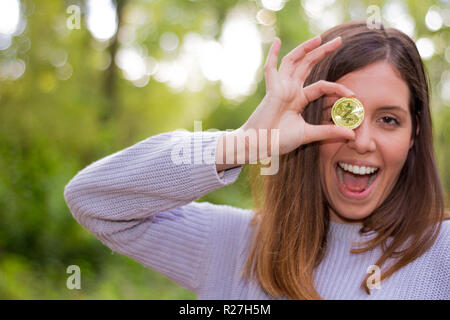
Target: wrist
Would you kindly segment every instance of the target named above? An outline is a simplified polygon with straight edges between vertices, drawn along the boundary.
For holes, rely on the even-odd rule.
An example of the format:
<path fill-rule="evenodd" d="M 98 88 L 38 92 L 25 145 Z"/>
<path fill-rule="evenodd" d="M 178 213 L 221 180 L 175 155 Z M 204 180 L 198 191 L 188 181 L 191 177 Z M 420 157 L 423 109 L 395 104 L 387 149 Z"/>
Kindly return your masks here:
<path fill-rule="evenodd" d="M 242 165 L 247 163 L 245 157 L 245 152 L 246 148 L 245 144 L 245 140 L 241 140 L 242 134 L 242 129 L 240 128 L 232 131 L 228 131 L 224 134 L 220 136 L 217 143 L 216 156 L 216 169 L 218 172 Z"/>
<path fill-rule="evenodd" d="M 225 170 L 249 163 L 250 159 L 249 158 L 249 143 L 246 138 L 247 133 L 242 127 L 232 131 L 228 131 L 224 134 L 220 136 L 217 142 L 216 159 L 216 167 L 217 171 Z"/>

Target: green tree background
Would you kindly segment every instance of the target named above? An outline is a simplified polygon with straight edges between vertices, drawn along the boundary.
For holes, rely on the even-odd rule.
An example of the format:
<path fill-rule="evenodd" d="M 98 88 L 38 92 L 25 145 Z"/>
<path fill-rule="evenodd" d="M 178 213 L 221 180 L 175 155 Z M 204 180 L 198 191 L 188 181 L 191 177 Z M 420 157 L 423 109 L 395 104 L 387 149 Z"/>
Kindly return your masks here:
<path fill-rule="evenodd" d="M 96 39 L 88 26 L 86 16 L 88 7 L 86 1 L 21 0 L 20 5 L 22 28 L 11 36 L 11 45 L 5 45 L 6 38 L 0 36 L 0 299 L 195 299 L 195 294 L 178 286 L 163 276 L 126 257 L 112 252 L 74 220 L 63 198 L 64 187 L 77 172 L 92 162 L 153 135 L 181 128 L 193 131 L 194 120 L 202 120 L 203 130 L 214 128 L 225 130 L 241 126 L 259 103 L 265 92 L 262 69 L 270 42 L 266 41 L 261 44 L 263 56 L 255 81 L 255 88 L 249 94 L 234 98 L 224 94 L 219 81 L 205 81 L 202 90 L 174 89 L 165 82 L 156 80 L 155 68 L 142 81 L 130 81 L 117 63 L 118 52 L 127 44 L 137 45 L 156 61 L 178 57 L 180 46 L 169 52 L 163 49 L 161 38 L 167 31 L 181 39 L 189 32 L 219 40 L 229 13 L 244 7 L 254 10 L 254 26 L 269 36 L 275 34 L 283 40 L 280 56 L 284 55 L 300 43 L 320 32 L 325 16 L 313 17 L 314 10 L 341 12 L 337 21 L 368 18 L 368 5 L 377 5 L 385 18 L 402 8 L 407 14 L 405 21 L 414 27 L 414 39 L 426 38 L 434 44 L 434 54 L 425 60 L 432 87 L 432 103 L 435 144 L 440 174 L 446 193 L 447 208 L 450 200 L 450 59 L 449 38 L 450 12 L 447 1 L 363 1 L 315 0 L 316 7 L 308 0 L 268 1 L 204 0 L 113 0 L 119 30 L 107 42 Z M 246 167 L 234 185 L 222 188 L 204 196 L 200 200 L 248 208 L 252 205 Z M 66 286 L 68 265 L 78 265 L 81 269 L 81 290 L 69 290 Z M 66 26 L 72 15 L 66 10 L 71 4 L 80 8 L 80 28 L 71 30 Z M 283 6 L 272 10 L 264 9 L 269 4 Z M 133 37 L 126 36 L 131 29 Z"/>

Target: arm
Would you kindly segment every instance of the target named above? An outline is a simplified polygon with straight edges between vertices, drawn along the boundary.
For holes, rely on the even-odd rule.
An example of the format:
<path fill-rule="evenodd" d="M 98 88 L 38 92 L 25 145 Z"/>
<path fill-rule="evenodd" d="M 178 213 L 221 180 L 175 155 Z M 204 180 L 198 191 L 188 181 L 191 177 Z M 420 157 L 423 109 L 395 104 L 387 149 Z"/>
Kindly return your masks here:
<path fill-rule="evenodd" d="M 126 255 L 164 274 L 183 286 L 192 290 L 199 287 L 206 257 L 204 253 L 211 234 L 215 237 L 211 224 L 218 221 L 217 216 L 228 217 L 231 210 L 209 204 L 192 202 L 204 194 L 234 182 L 243 167 L 226 164 L 217 160 L 217 146 L 220 137 L 224 132 L 204 132 L 196 134 L 204 137 L 202 145 L 195 143 L 195 133 L 165 133 L 152 137 L 91 164 L 76 175 L 65 188 L 65 199 L 75 219 L 98 237 L 101 241 L 114 250 Z M 277 62 L 281 41 L 276 37 L 265 64 L 266 96 L 239 131 L 229 134 L 234 137 L 254 132 L 279 130 L 279 140 L 275 144 L 279 149 L 276 155 L 283 155 L 304 144 L 328 138 L 344 137 L 348 139 L 354 139 L 354 131 L 332 125 L 312 125 L 305 122 L 301 115 L 306 106 L 323 95 L 350 96 L 355 94 L 340 84 L 322 81 L 303 87 L 311 67 L 342 44 L 338 38 L 319 47 L 321 37 L 315 37 L 292 50 L 283 60 L 278 71 Z M 227 242 L 236 239 L 234 226 L 242 221 L 243 211 L 234 210 L 233 221 L 225 226 L 233 231 L 226 237 Z M 187 144 L 192 153 L 187 156 L 188 162 L 176 164 L 178 146 Z M 209 159 L 207 164 L 195 161 L 201 153 Z M 242 155 L 239 150 L 227 150 L 224 154 Z M 259 146 L 251 146 L 252 159 Z M 227 168 L 222 179 L 217 172 Z"/>
<path fill-rule="evenodd" d="M 242 165 L 238 163 L 238 159 L 242 159 L 238 155 L 244 155 L 245 159 L 245 164 L 249 163 L 249 149 L 248 140 L 245 140 L 245 134 L 243 133 L 241 128 L 240 128 L 231 132 L 227 132 L 219 137 L 217 146 L 217 150 L 215 158 L 216 165 L 216 169 L 219 173 L 220 177 L 225 170 L 233 168 Z M 231 147 L 227 147 L 227 142 L 232 142 Z M 244 143 L 238 143 L 238 141 L 244 141 Z"/>
<path fill-rule="evenodd" d="M 213 216 L 220 206 L 192 201 L 211 191 L 234 182 L 242 169 L 240 166 L 226 171 L 223 178 L 218 177 L 214 161 L 209 164 L 193 162 L 201 151 L 205 157 L 208 153 L 214 160 L 218 138 L 225 132 L 168 132 L 151 137 L 125 149 L 94 162 L 79 172 L 65 187 L 64 195 L 67 203 L 75 219 L 113 250 L 128 256 L 153 269 L 160 272 L 187 289 L 194 290 L 199 286 L 205 247 L 208 242 Z M 187 155 L 190 148 L 190 155 L 184 157 L 185 163 L 176 164 L 181 158 L 175 155 Z M 195 138 L 203 138 L 201 144 Z"/>

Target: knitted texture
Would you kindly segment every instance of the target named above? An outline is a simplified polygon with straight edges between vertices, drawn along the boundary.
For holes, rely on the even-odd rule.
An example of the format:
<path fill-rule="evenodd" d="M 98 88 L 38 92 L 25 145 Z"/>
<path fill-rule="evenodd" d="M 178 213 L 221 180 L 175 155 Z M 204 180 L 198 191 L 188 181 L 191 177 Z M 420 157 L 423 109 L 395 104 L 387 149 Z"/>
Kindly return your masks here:
<path fill-rule="evenodd" d="M 123 254 L 164 275 L 181 286 L 196 293 L 198 299 L 272 299 L 256 281 L 245 281 L 241 275 L 251 247 L 251 240 L 256 230 L 249 224 L 254 211 L 230 206 L 194 201 L 212 191 L 235 182 L 241 171 L 242 166 L 226 170 L 221 178 L 216 171 L 215 160 L 217 141 L 224 131 L 205 132 L 173 131 L 153 136 L 95 162 L 78 172 L 65 187 L 64 193 L 65 199 L 75 219 L 92 233 L 104 244 L 116 252 Z M 372 267 L 381 253 L 380 247 L 362 254 L 351 254 L 352 242 L 368 240 L 368 236 L 358 234 L 362 225 L 331 222 L 328 237 L 327 249 L 324 259 L 314 272 L 314 280 L 319 294 L 325 299 L 450 299 L 450 221 L 446 219 L 443 223 L 437 239 L 431 248 L 423 255 L 398 271 L 367 294 L 360 286 L 367 273 L 374 275 Z"/>

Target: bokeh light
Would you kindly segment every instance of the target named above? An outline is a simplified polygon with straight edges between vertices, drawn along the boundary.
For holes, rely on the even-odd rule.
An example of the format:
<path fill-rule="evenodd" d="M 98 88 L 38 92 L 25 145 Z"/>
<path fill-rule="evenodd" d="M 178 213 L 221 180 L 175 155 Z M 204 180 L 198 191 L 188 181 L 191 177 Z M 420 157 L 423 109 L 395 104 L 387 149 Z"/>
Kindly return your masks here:
<path fill-rule="evenodd" d="M 15 32 L 17 27 L 19 23 L 20 13 L 20 4 L 18 0 L 0 0 L 0 34 L 11 35 Z"/>
<path fill-rule="evenodd" d="M 284 6 L 285 4 L 285 0 L 262 0 L 262 5 L 267 9 L 273 11 L 277 11 L 281 10 Z"/>
<path fill-rule="evenodd" d="M 189 32 L 185 34 L 181 42 L 176 34 L 172 32 L 164 32 L 159 39 L 159 44 L 162 50 L 168 53 L 178 52 L 176 56 L 172 54 L 158 61 L 154 58 L 149 56 L 142 47 L 129 45 L 129 37 L 133 38 L 132 32 L 128 30 L 119 32 L 119 39 L 126 38 L 120 42 L 128 43 L 121 47 L 115 59 L 117 65 L 123 70 L 125 78 L 138 85 L 149 81 L 141 81 L 152 75 L 156 81 L 165 83 L 176 92 L 180 92 L 185 89 L 196 92 L 204 88 L 206 81 L 216 82 L 220 81 L 222 95 L 231 100 L 238 100 L 253 93 L 256 88 L 258 70 L 262 62 L 262 40 L 261 35 L 256 25 L 255 11 L 246 6 L 237 6 L 226 15 L 220 39 L 216 40 L 201 35 L 195 32 Z"/>
<path fill-rule="evenodd" d="M 238 8 L 229 13 L 223 27 L 223 32 L 221 37 L 221 41 L 223 49 L 224 64 L 223 71 L 221 78 L 222 84 L 221 91 L 224 96 L 231 99 L 237 99 L 241 96 L 245 96 L 251 94 L 255 89 L 256 73 L 262 62 L 261 36 L 256 26 L 251 12 Z"/>
<path fill-rule="evenodd" d="M 435 48 L 432 40 L 428 38 L 424 37 L 421 38 L 416 41 L 416 45 L 420 54 L 423 59 L 427 60 L 431 58 L 434 54 L 435 52 Z"/>
<path fill-rule="evenodd" d="M 117 18 L 115 6 L 111 0 L 87 0 L 87 24 L 88 28 L 93 36 L 98 40 L 102 41 L 106 41 L 114 36 L 117 30 Z"/>
<path fill-rule="evenodd" d="M 442 73 L 440 81 L 440 87 L 441 97 L 445 102 L 450 103 L 450 70 L 447 70 Z"/>
<path fill-rule="evenodd" d="M 160 46 L 164 51 L 168 51 L 168 52 L 176 50 L 178 46 L 179 42 L 178 36 L 175 33 L 171 32 L 166 32 L 162 34 L 160 38 Z"/>
<path fill-rule="evenodd" d="M 0 64 L 0 80 L 15 80 L 19 78 L 24 74 L 26 67 L 26 65 L 24 61 L 20 59 L 17 59 L 13 60 L 9 60 L 1 61 Z"/>
<path fill-rule="evenodd" d="M 128 80 L 132 81 L 136 81 L 140 79 L 145 76 L 146 72 L 146 65 L 145 58 L 142 53 L 142 50 L 138 47 L 124 47 L 119 50 L 115 58 L 116 64 L 122 69 L 124 73 L 124 77 Z"/>
<path fill-rule="evenodd" d="M 342 22 L 344 18 L 344 14 L 341 6 L 337 5 L 335 0 L 302 0 L 301 3 L 305 13 L 308 17 L 309 28 L 312 34 L 316 34 L 321 33 L 326 30 L 335 26 Z"/>
<path fill-rule="evenodd" d="M 433 6 L 431 7 L 430 7 L 426 15 L 425 20 L 426 25 L 428 29 L 432 31 L 436 31 L 440 29 L 442 27 L 443 23 L 443 19 L 437 6 Z"/>
<path fill-rule="evenodd" d="M 24 28 L 24 21 L 21 26 L 21 19 L 20 2 L 17 0 L 1 0 L 0 3 L 0 50 L 6 50 L 11 46 L 12 42 L 12 37 L 18 33 L 20 34 Z"/>
<path fill-rule="evenodd" d="M 414 38 L 415 34 L 415 24 L 414 20 L 409 13 L 408 9 L 403 1 L 399 0 L 390 0 L 383 6 L 382 11 L 382 17 L 387 21 L 388 25 L 395 28 L 400 30 L 409 36 Z"/>

